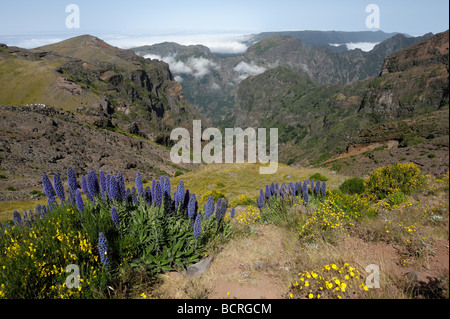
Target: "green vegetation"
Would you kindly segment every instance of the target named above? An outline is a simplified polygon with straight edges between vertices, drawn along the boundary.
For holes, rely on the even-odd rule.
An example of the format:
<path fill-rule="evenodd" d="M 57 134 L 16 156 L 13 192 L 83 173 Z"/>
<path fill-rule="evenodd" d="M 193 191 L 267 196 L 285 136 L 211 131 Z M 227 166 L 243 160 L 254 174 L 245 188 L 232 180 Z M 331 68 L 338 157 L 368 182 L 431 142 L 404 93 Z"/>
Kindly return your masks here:
<path fill-rule="evenodd" d="M 231 234 L 231 226 L 221 215 L 215 215 L 208 219 L 200 219 L 201 223 L 197 226 L 197 217 L 206 214 L 201 208 L 195 218 L 196 223 L 187 215 L 185 210 L 191 211 L 191 207 L 180 203 L 175 211 L 165 197 L 161 204 L 150 204 L 142 196 L 136 201 L 121 200 L 117 201 L 107 200 L 99 195 L 93 201 L 85 199 L 85 203 L 80 207 L 77 199 L 77 210 L 70 205 L 58 206 L 53 205 L 48 211 L 35 210 L 35 215 L 15 213 L 13 220 L 7 221 L 5 226 L 1 225 L 0 250 L 8 253 L 0 256 L 0 298 L 38 299 L 36 298 L 111 298 L 109 287 L 114 287 L 114 297 L 128 296 L 137 297 L 141 293 L 133 287 L 144 279 L 151 283 L 159 273 L 175 270 L 180 271 L 199 260 L 207 251 L 213 251 L 216 246 L 227 240 Z M 75 264 L 80 272 L 79 284 L 75 288 L 67 286 L 67 266 Z"/>
<path fill-rule="evenodd" d="M 339 189 L 344 193 L 352 195 L 355 194 L 361 194 L 365 192 L 364 179 L 356 177 L 348 179 L 344 182 L 344 183 L 340 185 Z"/>
<path fill-rule="evenodd" d="M 322 181 L 326 181 L 324 182 L 328 181 L 328 178 L 319 173 L 316 173 L 312 175 L 308 178 L 311 180 L 318 181 L 316 180 Z"/>
<path fill-rule="evenodd" d="M 391 206 L 397 206 L 408 201 L 408 196 L 407 196 L 401 192 L 397 192 L 397 193 L 390 194 L 386 199 L 386 203 Z"/>
<path fill-rule="evenodd" d="M 383 199 L 392 194 L 399 192 L 409 195 L 415 190 L 421 188 L 425 182 L 425 176 L 415 165 L 407 163 L 398 163 L 396 164 L 382 167 L 372 172 L 366 180 L 364 184 L 367 194 L 376 198 Z"/>

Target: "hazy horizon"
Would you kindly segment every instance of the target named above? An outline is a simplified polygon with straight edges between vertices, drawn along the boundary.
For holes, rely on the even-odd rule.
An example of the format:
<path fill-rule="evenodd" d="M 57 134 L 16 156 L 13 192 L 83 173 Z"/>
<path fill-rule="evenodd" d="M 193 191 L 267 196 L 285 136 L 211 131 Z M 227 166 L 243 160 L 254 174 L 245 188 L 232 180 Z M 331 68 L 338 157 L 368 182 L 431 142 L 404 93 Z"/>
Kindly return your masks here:
<path fill-rule="evenodd" d="M 76 0 L 72 3 L 78 6 L 80 11 L 79 28 L 67 28 L 66 20 L 70 14 L 65 8 L 71 3 L 52 0 L 42 1 L 18 0 L 0 3 L 0 43 L 29 49 L 61 41 L 78 35 L 89 34 L 96 36 L 113 45 L 126 49 L 139 46 L 165 42 L 175 42 L 186 45 L 193 44 L 202 44 L 219 53 L 242 53 L 246 47 L 241 43 L 244 36 L 266 32 L 299 31 L 308 30 L 356 32 L 361 31 L 383 31 L 387 33 L 399 32 L 413 36 L 420 36 L 430 32 L 435 34 L 449 29 L 449 3 L 445 0 L 426 1 L 420 0 L 401 0 L 397 1 L 379 0 L 372 2 L 357 0 L 336 1 L 324 0 L 315 2 L 305 1 L 280 0 L 275 3 L 268 0 L 262 0 L 258 2 L 245 0 L 230 0 L 226 2 L 215 2 L 203 0 L 162 2 L 135 0 L 125 2 Z M 380 7 L 380 25 L 376 28 L 368 28 L 366 21 L 370 13 L 366 13 L 366 7 L 372 3 Z M 364 48 L 369 49 L 373 43 Z"/>
<path fill-rule="evenodd" d="M 203 45 L 209 48 L 212 52 L 220 54 L 243 54 L 248 48 L 243 42 L 250 36 L 259 33 L 218 33 L 202 34 L 198 33 L 188 34 L 172 34 L 150 35 L 105 34 L 93 32 L 80 32 L 68 35 L 65 33 L 58 34 L 50 33 L 44 33 L 32 35 L 4 35 L 0 34 L 0 42 L 10 46 L 15 46 L 27 49 L 33 49 L 38 47 L 63 41 L 78 36 L 88 34 L 99 38 L 111 45 L 124 49 L 128 49 L 148 45 L 152 45 L 167 42 L 174 42 L 183 45 Z M 358 49 L 367 52 L 373 49 L 379 42 L 359 42 L 357 43 L 344 43 L 336 44 L 330 43 L 330 45 L 347 45 L 349 50 Z M 326 30 L 313 30 L 316 31 L 331 31 L 354 32 L 362 32 L 367 30 L 358 31 Z M 270 32 L 303 31 L 312 31 L 310 30 L 287 30 L 279 31 L 275 30 Z M 412 36 L 421 36 L 426 33 Z M 372 32 L 383 31 L 377 30 Z"/>

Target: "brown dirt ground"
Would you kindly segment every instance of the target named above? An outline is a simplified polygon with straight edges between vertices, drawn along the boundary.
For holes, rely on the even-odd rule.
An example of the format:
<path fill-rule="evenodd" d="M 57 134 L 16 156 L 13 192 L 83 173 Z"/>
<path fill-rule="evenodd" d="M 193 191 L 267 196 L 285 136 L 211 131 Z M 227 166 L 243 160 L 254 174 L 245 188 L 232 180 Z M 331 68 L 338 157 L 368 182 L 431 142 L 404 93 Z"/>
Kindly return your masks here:
<path fill-rule="evenodd" d="M 380 266 L 380 282 L 381 288 L 371 292 L 370 297 L 379 298 L 406 298 L 405 292 L 398 286 L 400 282 L 404 285 L 408 282 L 408 274 L 413 273 L 429 281 L 449 273 L 449 242 L 444 240 L 435 241 L 432 245 L 431 249 L 434 253 L 420 264 L 409 265 L 405 268 L 398 263 L 401 258 L 400 247 L 381 242 L 366 242 L 361 239 L 352 237 L 346 238 L 335 246 L 324 245 L 313 250 L 307 248 L 303 250 L 298 246 L 295 234 L 290 234 L 284 230 L 272 225 L 267 225 L 257 229 L 257 234 L 230 241 L 213 260 L 207 273 L 201 277 L 188 277 L 184 275 L 174 274 L 164 275 L 162 284 L 152 294 L 166 299 L 193 298 L 216 299 L 282 299 L 288 297 L 290 285 L 299 271 L 299 264 L 308 265 L 309 261 L 316 264 L 326 263 L 338 260 L 345 260 L 357 266 L 364 273 L 365 268 L 372 263 Z"/>

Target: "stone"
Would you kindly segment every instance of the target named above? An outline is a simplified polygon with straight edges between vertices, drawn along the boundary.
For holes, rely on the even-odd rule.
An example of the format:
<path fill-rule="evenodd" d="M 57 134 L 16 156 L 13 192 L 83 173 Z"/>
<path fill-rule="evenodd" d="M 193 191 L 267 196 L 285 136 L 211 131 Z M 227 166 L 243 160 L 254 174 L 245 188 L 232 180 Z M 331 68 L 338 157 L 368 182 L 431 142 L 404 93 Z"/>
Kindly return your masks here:
<path fill-rule="evenodd" d="M 186 273 L 187 276 L 201 276 L 205 274 L 208 270 L 210 267 L 212 261 L 212 257 L 207 257 L 209 258 L 204 259 L 197 263 L 187 268 Z"/>
<path fill-rule="evenodd" d="M 428 284 L 431 278 L 429 274 L 423 272 L 417 271 L 412 271 L 405 274 L 405 276 L 415 285 L 422 283 L 424 284 Z"/>
<path fill-rule="evenodd" d="M 169 273 L 169 277 L 173 279 L 178 279 L 182 277 L 183 275 L 183 273 L 178 272 L 174 271 Z"/>
<path fill-rule="evenodd" d="M 255 262 L 254 267 L 255 265 L 255 269 L 260 270 L 262 270 L 268 267 L 267 266 L 265 263 L 259 262 Z"/>
<path fill-rule="evenodd" d="M 132 134 L 138 135 L 140 134 L 140 130 L 136 122 L 134 122 L 127 127 L 127 131 Z"/>

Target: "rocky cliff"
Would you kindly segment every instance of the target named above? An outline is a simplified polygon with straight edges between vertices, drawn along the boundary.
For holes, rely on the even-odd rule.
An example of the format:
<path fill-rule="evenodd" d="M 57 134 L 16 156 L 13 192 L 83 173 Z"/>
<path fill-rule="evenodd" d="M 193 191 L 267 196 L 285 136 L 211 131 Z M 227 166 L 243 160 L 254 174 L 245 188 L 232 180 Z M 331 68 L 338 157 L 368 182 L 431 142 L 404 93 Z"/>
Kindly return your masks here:
<path fill-rule="evenodd" d="M 449 32 L 446 31 L 416 45 L 400 51 L 390 56 L 386 59 L 380 76 L 371 82 L 362 102 L 360 112 L 370 115 L 377 121 L 389 120 L 411 116 L 437 110 L 447 106 L 449 102 Z"/>

